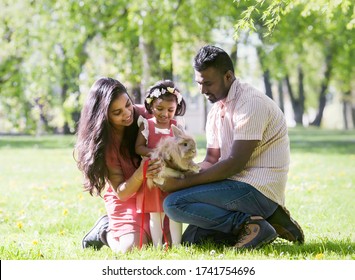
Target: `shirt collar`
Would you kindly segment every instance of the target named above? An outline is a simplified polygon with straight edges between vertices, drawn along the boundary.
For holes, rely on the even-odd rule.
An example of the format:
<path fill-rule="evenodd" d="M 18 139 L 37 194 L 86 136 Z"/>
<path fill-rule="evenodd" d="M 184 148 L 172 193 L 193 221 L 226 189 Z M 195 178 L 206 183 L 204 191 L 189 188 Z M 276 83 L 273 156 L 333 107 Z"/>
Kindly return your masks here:
<path fill-rule="evenodd" d="M 239 96 L 239 91 L 238 93 L 237 89 L 240 83 L 238 78 L 236 78 L 233 82 L 228 92 L 228 93 L 227 97 L 222 100 L 219 101 L 218 104 L 221 108 L 229 102 L 234 99 L 238 98 Z"/>

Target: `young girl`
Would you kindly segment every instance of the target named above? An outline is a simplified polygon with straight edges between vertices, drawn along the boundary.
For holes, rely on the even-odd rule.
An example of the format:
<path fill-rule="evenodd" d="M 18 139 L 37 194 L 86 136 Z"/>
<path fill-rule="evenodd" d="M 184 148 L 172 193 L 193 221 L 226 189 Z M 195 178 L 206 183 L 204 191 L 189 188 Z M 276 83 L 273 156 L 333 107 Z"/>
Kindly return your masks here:
<path fill-rule="evenodd" d="M 140 116 L 138 120 L 139 130 L 136 142 L 136 153 L 144 157 L 149 157 L 152 150 L 156 146 L 160 139 L 173 136 L 171 128 L 171 124 L 179 125 L 175 119 L 175 116 L 182 116 L 185 114 L 186 104 L 180 93 L 175 87 L 174 83 L 168 79 L 157 83 L 150 88 L 145 100 L 145 106 L 148 112 L 153 114 L 154 118 L 146 119 Z M 150 230 L 154 246 L 161 246 L 163 229 L 162 222 L 165 216 L 163 212 L 162 202 L 166 195 L 158 188 L 154 187 L 150 189 L 146 186 L 142 186 L 137 195 L 137 211 L 144 213 L 150 213 Z M 182 224 L 169 220 L 169 226 L 173 245 L 177 245 L 181 243 L 182 228 Z"/>

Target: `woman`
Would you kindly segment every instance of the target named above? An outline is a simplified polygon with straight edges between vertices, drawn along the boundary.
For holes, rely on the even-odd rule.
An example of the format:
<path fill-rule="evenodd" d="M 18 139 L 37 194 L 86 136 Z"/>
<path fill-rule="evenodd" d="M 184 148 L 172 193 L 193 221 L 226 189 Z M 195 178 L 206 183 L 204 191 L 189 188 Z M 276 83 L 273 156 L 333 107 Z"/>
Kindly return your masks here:
<path fill-rule="evenodd" d="M 95 82 L 91 88 L 82 110 L 77 132 L 76 155 L 77 164 L 84 176 L 84 189 L 92 195 L 100 195 L 105 190 L 104 199 L 108 216 L 102 217 L 95 226 L 83 239 L 83 247 L 93 246 L 98 249 L 105 244 L 115 251 L 126 252 L 141 243 L 145 244 L 150 240 L 149 227 L 149 214 L 139 214 L 136 210 L 136 193 L 143 183 L 143 168 L 144 162 L 135 152 L 135 141 L 138 131 L 137 121 L 139 114 L 148 117 L 143 108 L 134 105 L 124 86 L 118 81 L 111 78 L 101 78 Z M 161 169 L 158 161 L 150 161 L 147 170 L 147 177 L 152 177 Z"/>

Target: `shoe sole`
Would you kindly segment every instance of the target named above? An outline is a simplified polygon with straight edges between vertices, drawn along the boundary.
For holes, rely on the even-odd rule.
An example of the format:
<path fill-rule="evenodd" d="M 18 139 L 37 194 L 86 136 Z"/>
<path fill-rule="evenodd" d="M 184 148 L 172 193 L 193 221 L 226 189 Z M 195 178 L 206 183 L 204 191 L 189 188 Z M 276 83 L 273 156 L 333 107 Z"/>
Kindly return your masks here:
<path fill-rule="evenodd" d="M 293 219 L 292 218 L 289 212 L 286 208 L 279 206 L 282 210 L 275 210 L 277 211 L 281 211 L 281 214 L 285 215 L 292 225 L 292 232 L 286 228 L 282 226 L 277 223 L 273 223 L 273 221 L 268 219 L 267 220 L 275 229 L 279 236 L 281 238 L 291 242 L 303 244 L 304 242 L 304 234 L 302 229 L 298 223 Z"/>
<path fill-rule="evenodd" d="M 289 231 L 285 228 L 280 225 L 271 223 L 271 224 L 279 235 L 279 237 L 283 239 L 291 242 L 303 244 L 304 242 L 303 234 L 301 229 L 302 228 L 298 227 L 297 228 L 301 234 L 298 234 L 297 238 L 296 235 Z"/>
<path fill-rule="evenodd" d="M 99 218 L 89 232 L 83 237 L 82 242 L 82 248 L 85 249 L 87 248 L 84 245 L 84 241 L 87 236 L 90 235 L 90 234 L 102 220 L 102 219 L 106 218 L 106 215 L 102 216 L 100 219 Z M 97 247 L 99 246 L 95 246 L 93 247 Z M 99 248 L 98 248 L 99 250 L 102 246 Z"/>

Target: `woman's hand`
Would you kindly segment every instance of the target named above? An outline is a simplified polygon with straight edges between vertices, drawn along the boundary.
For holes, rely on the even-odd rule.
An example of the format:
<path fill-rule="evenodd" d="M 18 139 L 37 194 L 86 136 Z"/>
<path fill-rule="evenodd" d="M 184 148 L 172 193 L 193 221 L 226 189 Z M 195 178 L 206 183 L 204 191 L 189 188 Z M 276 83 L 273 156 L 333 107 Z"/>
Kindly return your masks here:
<path fill-rule="evenodd" d="M 111 178 L 111 184 L 118 186 L 115 189 L 117 196 L 120 200 L 124 201 L 131 197 L 135 193 L 138 191 L 142 184 L 144 179 L 143 175 L 143 171 L 145 162 L 149 160 L 146 175 L 149 179 L 157 175 L 156 174 L 160 172 L 162 163 L 159 159 L 151 160 L 148 158 L 144 158 L 141 162 L 140 166 L 128 180 L 124 182 L 123 173 L 119 178 L 114 181 Z"/>

